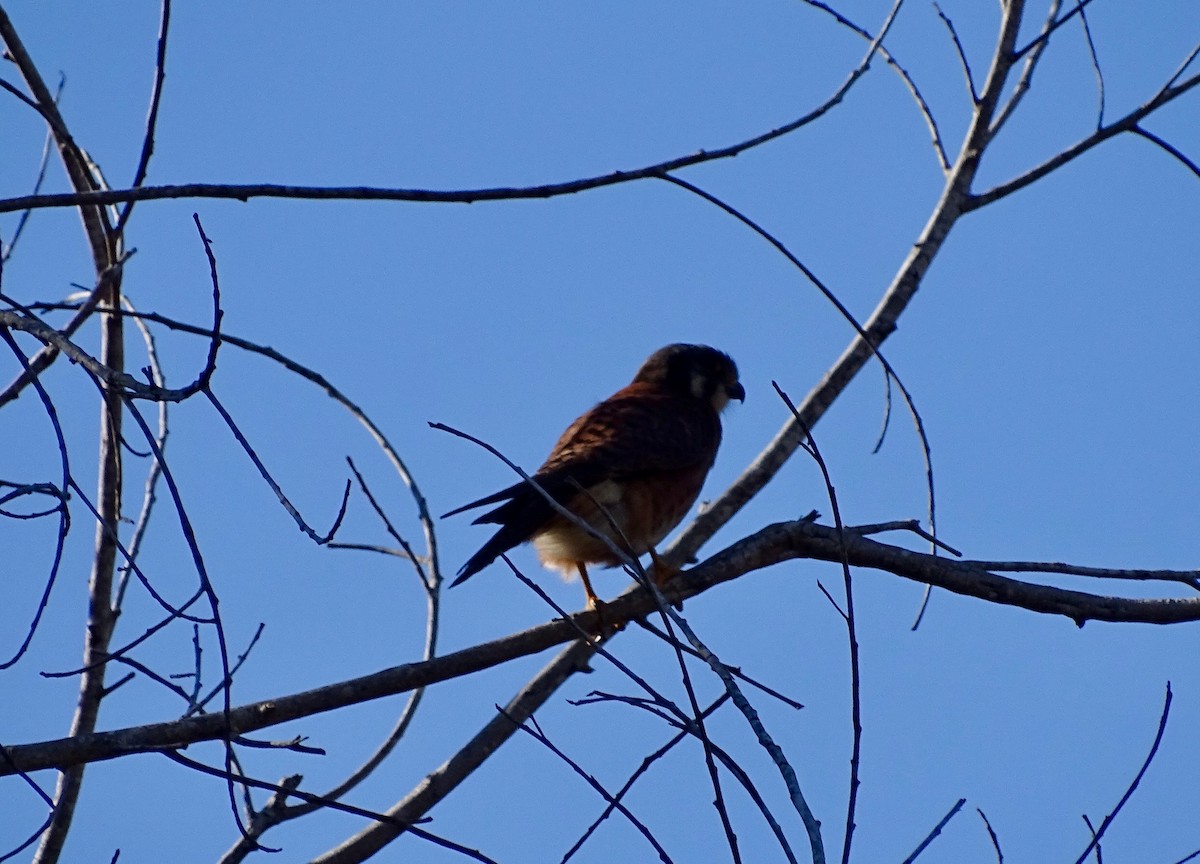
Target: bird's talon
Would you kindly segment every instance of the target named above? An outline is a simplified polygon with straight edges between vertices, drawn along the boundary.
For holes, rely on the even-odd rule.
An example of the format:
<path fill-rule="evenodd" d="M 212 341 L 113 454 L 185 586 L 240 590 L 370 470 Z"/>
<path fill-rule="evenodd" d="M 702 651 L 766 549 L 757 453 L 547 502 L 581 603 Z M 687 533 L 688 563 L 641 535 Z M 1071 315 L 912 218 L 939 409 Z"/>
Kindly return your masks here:
<path fill-rule="evenodd" d="M 682 572 L 681 568 L 668 563 L 658 556 L 659 555 L 651 548 L 650 555 L 652 561 L 655 584 L 660 588 L 662 588 Z"/>
<path fill-rule="evenodd" d="M 621 560 L 610 553 L 612 543 L 637 555 L 649 548 L 657 586 L 664 587 L 681 569 L 661 561 L 651 546 L 665 536 L 690 509 L 714 460 L 721 436 L 720 414 L 731 400 L 744 401 L 746 394 L 733 359 L 710 346 L 676 343 L 654 352 L 637 371 L 631 383 L 575 420 L 561 436 L 551 453 L 533 477 L 451 511 L 446 516 L 486 505 L 497 505 L 474 521 L 499 526 L 497 532 L 460 568 L 455 585 L 483 569 L 503 553 L 524 542 L 533 542 L 544 565 L 567 573 L 577 567 L 599 634 L 610 634 L 625 625 L 607 623 L 602 603 L 596 598 L 585 567 L 589 563 L 612 565 Z"/>
<path fill-rule="evenodd" d="M 588 598 L 587 611 L 596 613 L 595 624 L 595 637 L 597 642 L 607 636 L 617 632 L 624 628 L 624 622 L 614 620 L 610 621 L 610 616 L 606 612 L 609 605 L 595 596 Z"/>

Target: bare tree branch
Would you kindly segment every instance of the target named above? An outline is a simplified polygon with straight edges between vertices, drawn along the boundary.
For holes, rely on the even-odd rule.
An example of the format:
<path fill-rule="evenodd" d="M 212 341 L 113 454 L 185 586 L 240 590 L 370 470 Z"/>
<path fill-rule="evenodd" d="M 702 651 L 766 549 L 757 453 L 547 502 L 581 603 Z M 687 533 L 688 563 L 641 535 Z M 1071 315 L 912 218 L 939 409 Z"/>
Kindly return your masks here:
<path fill-rule="evenodd" d="M 973 103 L 977 104 L 979 99 L 977 90 L 970 64 L 954 24 L 947 14 L 943 11 L 938 3 L 934 2 L 933 7 L 948 31 L 963 71 L 969 94 Z"/>
<path fill-rule="evenodd" d="M 440 837 L 413 824 L 401 822 L 387 815 L 302 791 L 297 787 L 302 778 L 297 777 L 295 783 L 275 784 L 238 774 L 234 775 L 191 759 L 175 751 L 167 750 L 163 754 L 173 761 L 198 772 L 246 785 L 270 790 L 285 798 L 291 796 L 309 803 L 367 818 L 374 821 L 400 828 L 421 838 L 486 864 L 497 864 L 494 860 L 481 853 Z"/>
<path fill-rule="evenodd" d="M 18 662 L 28 649 L 37 631 L 48 604 L 51 592 L 57 580 L 71 523 L 69 509 L 67 505 L 67 490 L 71 482 L 71 470 L 66 441 L 56 407 L 42 383 L 33 376 L 32 381 L 54 433 L 59 454 L 61 471 L 61 486 L 56 490 L 59 501 L 55 509 L 59 514 L 59 526 L 52 560 L 37 607 L 23 640 L 9 659 L 0 662 L 0 671 L 10 668 Z M 0 327 L 0 337 L 18 359 L 25 371 L 31 369 L 31 363 L 9 332 Z"/>
<path fill-rule="evenodd" d="M 1181 151 L 1162 138 L 1150 132 L 1140 125 L 1135 125 L 1129 131 L 1149 140 L 1174 157 L 1200 179 L 1200 166 Z"/>
<path fill-rule="evenodd" d="M 82 677 L 76 711 L 71 724 L 71 735 L 89 734 L 96 726 L 101 701 L 106 691 L 103 665 L 95 665 L 106 653 L 116 619 L 111 603 L 116 552 L 113 534 L 121 516 L 122 473 L 120 447 L 123 403 L 120 392 L 104 387 L 100 424 L 100 448 L 98 494 L 101 517 L 97 525 L 92 571 L 89 581 L 89 612 L 83 657 L 90 668 Z M 51 128 L 74 192 L 86 194 L 99 187 L 80 148 L 74 143 L 53 97 L 4 9 L 0 6 L 0 35 L 10 59 L 15 63 L 39 111 Z M 111 226 L 102 207 L 84 205 L 79 208 L 101 294 L 98 302 L 110 309 L 119 308 L 120 270 L 112 267 L 121 260 Z M 60 773 L 51 825 L 42 836 L 35 859 L 38 864 L 54 864 L 59 860 L 82 785 L 83 765 Z M 101 363 L 119 374 L 124 366 L 123 322 L 118 316 L 103 314 L 101 322 Z"/>
<path fill-rule="evenodd" d="M 930 107 L 912 77 L 884 45 L 880 43 L 877 48 L 879 54 L 897 73 L 901 78 L 917 106 L 930 131 L 932 147 L 941 168 L 945 172 L 950 169 L 950 163 L 945 151 L 937 123 Z M 875 37 L 868 31 L 852 21 L 836 10 L 819 0 L 803 0 L 805 4 L 826 13 L 841 25 L 869 42 L 876 42 Z"/>
<path fill-rule="evenodd" d="M 1097 80 L 1098 107 L 1096 128 L 1100 130 L 1103 126 L 1105 107 L 1105 85 L 1103 73 L 1100 64 L 1096 47 L 1086 13 L 1083 8 L 1079 6 L 1079 15 L 1083 32 L 1094 72 Z"/>
<path fill-rule="evenodd" d="M 1015 64 L 1024 55 L 1025 61 L 1021 74 L 1008 99 L 998 110 L 988 132 L 988 139 L 995 138 L 1005 124 L 1015 113 L 1019 105 L 1031 87 L 1034 73 L 1049 42 L 1049 36 L 1063 21 L 1055 22 L 1062 0 L 1051 0 L 1042 31 L 1042 37 L 1027 46 L 1028 54 L 1024 51 L 1011 53 L 1010 64 Z"/>
<path fill-rule="evenodd" d="M 904 859 L 903 864 L 912 864 L 918 857 L 936 838 L 953 817 L 960 811 L 966 802 L 966 798 L 960 798 L 922 841 L 910 855 Z"/>
<path fill-rule="evenodd" d="M 550 740 L 537 723 L 536 719 L 531 718 L 515 726 L 535 739 L 566 764 L 592 788 L 602 796 L 608 804 L 622 814 L 648 842 L 656 853 L 658 858 L 666 864 L 673 864 L 673 860 L 647 826 L 639 819 L 616 797 L 611 793 L 591 774 L 583 769 L 579 763 L 571 758 Z M 499 706 L 495 707 L 503 715 L 505 711 Z"/>
<path fill-rule="evenodd" d="M 1165 87 L 1151 99 L 1119 120 L 1101 128 L 1021 175 L 982 193 L 971 195 L 964 203 L 963 212 L 970 212 L 990 204 L 1026 187 L 1082 155 L 1101 143 L 1123 132 L 1133 132 L 1145 117 L 1200 84 L 1200 73 L 1176 85 Z"/>
<path fill-rule="evenodd" d="M 1157 753 L 1166 729 L 1173 697 L 1171 686 L 1168 681 L 1165 691 L 1164 703 L 1153 742 L 1143 764 L 1114 808 L 1102 821 L 1100 827 L 1095 831 L 1091 841 L 1076 860 L 1076 864 L 1081 864 L 1094 849 L 1098 848 L 1101 839 L 1136 790 L 1152 763 Z"/>
<path fill-rule="evenodd" d="M 896 0 L 883 26 L 860 63 L 824 103 L 789 123 L 735 144 L 712 150 L 704 150 L 639 168 L 562 182 L 523 187 L 495 187 L 470 190 L 432 190 L 358 186 L 338 187 L 319 187 L 277 184 L 206 184 L 202 183 L 139 187 L 119 190 L 78 190 L 72 194 L 31 195 L 0 200 L 0 213 L 26 209 L 107 205 L 116 203 L 183 198 L 209 198 L 246 201 L 258 197 L 322 200 L 383 200 L 416 202 L 469 203 L 500 200 L 544 199 L 658 176 L 690 166 L 730 158 L 784 136 L 817 120 L 842 102 L 853 86 L 868 71 L 871 60 L 895 18 L 902 0 Z"/>
<path fill-rule="evenodd" d="M 1004 858 L 997 835 L 986 815 L 981 809 L 977 808 L 977 812 L 983 822 L 996 855 L 997 864 L 1003 864 Z"/>
<path fill-rule="evenodd" d="M 0 274 L 3 267 L 11 258 L 33 211 L 27 210 L 21 213 L 11 239 L 5 248 L 4 244 L 0 242 Z M 42 150 L 38 164 L 38 169 L 33 187 L 32 194 L 39 194 L 45 179 L 52 145 L 54 138 L 52 131 L 48 129 L 45 136 Z M 61 96 L 65 82 L 65 77 L 60 75 L 54 98 L 57 103 Z M 20 98 L 27 99 L 18 90 L 17 94 Z"/>
<path fill-rule="evenodd" d="M 878 305 L 862 328 L 867 337 L 856 336 L 798 408 L 805 427 L 792 418 L 728 489 L 688 526 L 667 552 L 684 561 L 694 556 L 700 547 L 773 478 L 799 445 L 803 437 L 802 428 L 813 428 L 874 353 L 875 349 L 896 329 L 897 321 L 917 291 L 924 276 L 963 211 L 989 135 L 988 126 L 1000 98 L 1011 64 L 1011 54 L 1022 16 L 1024 0 L 1013 0 L 1006 6 L 990 69 L 960 152 L 946 180 L 944 190 L 927 223 Z"/>
<path fill-rule="evenodd" d="M 142 185 L 147 174 L 150 159 L 154 150 L 154 140 L 165 77 L 165 64 L 171 5 L 170 0 L 162 0 L 159 31 L 157 43 L 154 80 L 142 146 L 131 187 L 136 188 Z M 127 202 L 120 214 L 114 230 L 118 235 L 122 234 L 132 213 L 134 202 Z"/>
<path fill-rule="evenodd" d="M 8 746 L 12 766 L 27 771 L 57 768 L 240 735 L 323 712 L 392 695 L 475 672 L 579 638 L 579 631 L 596 632 L 598 620 L 597 612 L 579 612 L 569 620 L 554 620 L 530 629 L 429 660 L 392 667 L 379 672 L 295 694 L 231 708 L 228 715 L 214 714 L 32 744 Z M 1078 624 L 1091 620 L 1168 624 L 1200 620 L 1200 599 L 1148 599 L 1105 596 L 1018 581 L 964 563 L 885 544 L 845 532 L 844 555 L 851 566 L 885 571 L 921 584 L 931 583 L 957 594 L 1044 614 L 1063 615 Z M 807 521 L 773 524 L 741 540 L 669 583 L 663 595 L 672 602 L 685 600 L 742 575 L 786 560 L 806 558 L 841 564 L 844 546 L 836 529 Z M 605 605 L 605 619 L 618 624 L 656 611 L 654 599 L 639 587 L 632 587 Z M 583 664 L 597 647 L 589 642 L 586 649 L 570 652 L 570 663 Z M 526 687 L 542 693 L 550 684 L 535 679 Z M 565 670 L 551 663 L 555 677 L 565 677 Z M 0 777 L 14 772 L 0 764 Z"/>

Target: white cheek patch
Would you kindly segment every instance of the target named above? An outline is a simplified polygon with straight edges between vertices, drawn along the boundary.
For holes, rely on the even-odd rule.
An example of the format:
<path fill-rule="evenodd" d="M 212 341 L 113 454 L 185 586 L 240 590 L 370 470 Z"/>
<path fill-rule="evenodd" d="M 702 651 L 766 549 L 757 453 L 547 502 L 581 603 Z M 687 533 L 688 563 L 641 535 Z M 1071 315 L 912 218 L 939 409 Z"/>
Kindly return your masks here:
<path fill-rule="evenodd" d="M 692 395 L 696 398 L 703 398 L 708 390 L 708 382 L 705 376 L 697 372 L 693 372 L 691 378 L 691 389 Z"/>

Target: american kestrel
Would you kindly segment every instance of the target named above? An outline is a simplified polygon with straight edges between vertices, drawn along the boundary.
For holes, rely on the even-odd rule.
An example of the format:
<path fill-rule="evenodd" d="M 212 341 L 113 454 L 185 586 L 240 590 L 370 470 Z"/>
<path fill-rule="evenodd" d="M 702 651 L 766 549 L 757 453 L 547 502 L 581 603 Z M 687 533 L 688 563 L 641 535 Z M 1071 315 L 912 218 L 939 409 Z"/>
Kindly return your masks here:
<path fill-rule="evenodd" d="M 653 547 L 689 512 L 713 463 L 721 440 L 720 413 L 731 399 L 745 401 L 735 362 L 725 353 L 704 345 L 671 344 L 653 353 L 638 370 L 631 383 L 575 420 L 560 437 L 546 461 L 531 478 L 554 500 L 635 558 L 649 551 L 660 583 L 671 575 L 661 563 Z M 567 580 L 579 572 L 590 610 L 601 606 L 588 577 L 586 564 L 614 566 L 622 562 L 607 544 L 556 512 L 537 489 L 523 481 L 449 512 L 445 517 L 487 504 L 503 503 L 475 519 L 473 524 L 490 523 L 501 527 L 461 568 L 452 586 L 479 572 L 503 553 L 524 542 L 532 541 L 543 565 L 560 571 Z"/>

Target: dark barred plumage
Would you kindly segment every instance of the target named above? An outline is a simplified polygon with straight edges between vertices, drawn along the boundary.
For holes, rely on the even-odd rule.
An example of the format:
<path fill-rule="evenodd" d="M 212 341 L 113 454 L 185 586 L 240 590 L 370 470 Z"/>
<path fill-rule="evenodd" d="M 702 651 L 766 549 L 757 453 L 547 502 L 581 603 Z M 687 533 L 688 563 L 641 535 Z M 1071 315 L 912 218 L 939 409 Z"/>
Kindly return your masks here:
<path fill-rule="evenodd" d="M 653 547 L 684 518 L 698 496 L 721 442 L 720 413 L 730 399 L 744 400 L 735 362 L 722 352 L 704 345 L 672 344 L 649 356 L 630 384 L 574 421 L 565 431 L 532 479 L 561 505 L 635 557 L 650 552 L 658 562 Z M 520 543 L 532 540 L 543 564 L 573 577 L 575 570 L 582 577 L 590 608 L 599 604 L 588 578 L 585 564 L 615 565 L 621 561 L 604 542 L 558 514 L 537 490 L 524 481 L 451 511 L 447 516 L 485 505 L 503 503 L 475 519 L 475 524 L 496 524 L 502 527 L 461 567 L 453 584 L 462 582 Z"/>

